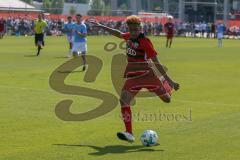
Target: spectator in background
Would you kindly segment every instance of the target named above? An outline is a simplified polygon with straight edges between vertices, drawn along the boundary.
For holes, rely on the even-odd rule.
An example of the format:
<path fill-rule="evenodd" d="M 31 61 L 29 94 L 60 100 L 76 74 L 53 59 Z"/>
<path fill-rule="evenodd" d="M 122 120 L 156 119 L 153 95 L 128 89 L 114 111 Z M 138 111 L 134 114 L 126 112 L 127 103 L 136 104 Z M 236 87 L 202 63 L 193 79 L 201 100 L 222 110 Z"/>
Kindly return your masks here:
<path fill-rule="evenodd" d="M 201 37 L 205 37 L 205 35 L 207 28 L 207 24 L 204 22 L 200 24 L 201 26 L 200 25 L 201 31 Z"/>
<path fill-rule="evenodd" d="M 213 24 L 201 23 L 179 22 L 180 23 L 175 23 L 176 29 L 178 36 L 190 37 L 194 37 L 215 38 L 216 36 L 216 26 L 213 22 Z M 17 36 L 22 35 L 33 35 L 34 19 L 31 17 L 25 16 L 27 17 L 9 17 L 4 20 L 5 22 L 4 33 L 8 35 L 13 35 Z M 59 36 L 63 35 L 64 31 L 64 19 L 56 19 L 44 18 L 48 25 L 45 33 L 48 35 Z M 159 22 L 143 22 L 142 25 L 143 32 L 147 35 L 153 35 L 157 36 L 162 34 L 164 26 Z M 124 22 L 120 21 L 108 20 L 104 19 L 98 22 L 112 28 L 115 28 L 123 32 L 127 32 L 128 28 Z M 226 37 L 232 38 L 239 39 L 239 27 L 236 26 L 236 28 L 231 27 L 226 29 Z M 109 33 L 102 30 L 94 30 L 89 24 L 86 19 L 86 24 L 88 31 L 88 35 L 109 35 Z M 90 17 L 93 19 L 95 17 Z"/>
<path fill-rule="evenodd" d="M 209 22 L 206 27 L 207 37 L 208 38 L 210 38 L 211 34 L 211 24 Z"/>
<path fill-rule="evenodd" d="M 216 27 L 214 23 L 212 23 L 211 28 L 211 38 L 215 38 L 216 37 L 215 33 L 216 31 Z"/>

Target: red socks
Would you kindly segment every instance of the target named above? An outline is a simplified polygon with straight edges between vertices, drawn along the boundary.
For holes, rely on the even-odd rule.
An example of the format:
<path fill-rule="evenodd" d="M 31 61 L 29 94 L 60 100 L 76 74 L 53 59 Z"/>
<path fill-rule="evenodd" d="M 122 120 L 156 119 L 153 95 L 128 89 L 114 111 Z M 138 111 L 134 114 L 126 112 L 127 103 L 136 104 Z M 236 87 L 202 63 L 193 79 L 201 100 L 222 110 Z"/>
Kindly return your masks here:
<path fill-rule="evenodd" d="M 125 107 L 121 107 L 122 117 L 123 120 L 125 125 L 126 131 L 127 132 L 132 134 L 132 115 L 130 106 L 123 106 Z"/>

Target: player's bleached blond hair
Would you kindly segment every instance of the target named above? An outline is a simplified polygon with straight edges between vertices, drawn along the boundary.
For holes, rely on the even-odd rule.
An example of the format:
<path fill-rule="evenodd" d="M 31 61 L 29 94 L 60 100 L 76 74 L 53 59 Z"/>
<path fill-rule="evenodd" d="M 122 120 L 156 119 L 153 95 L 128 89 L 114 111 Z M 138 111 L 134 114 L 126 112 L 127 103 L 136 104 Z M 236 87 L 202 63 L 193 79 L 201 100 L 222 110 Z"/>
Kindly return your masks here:
<path fill-rule="evenodd" d="M 126 19 L 127 26 L 128 25 L 141 25 L 141 21 L 140 17 L 139 17 L 135 15 L 130 15 L 132 16 L 128 16 Z"/>

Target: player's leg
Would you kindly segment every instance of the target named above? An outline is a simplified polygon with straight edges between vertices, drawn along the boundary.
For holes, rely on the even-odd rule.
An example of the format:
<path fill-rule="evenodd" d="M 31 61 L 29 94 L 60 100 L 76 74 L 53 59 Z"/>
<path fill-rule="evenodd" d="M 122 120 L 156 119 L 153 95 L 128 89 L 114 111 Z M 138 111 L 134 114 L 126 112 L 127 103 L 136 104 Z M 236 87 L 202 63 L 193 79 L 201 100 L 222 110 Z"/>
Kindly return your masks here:
<path fill-rule="evenodd" d="M 87 70 L 86 69 L 86 52 L 82 52 L 82 56 L 83 64 L 83 71 Z"/>
<path fill-rule="evenodd" d="M 220 33 L 217 34 L 218 43 L 218 47 L 222 47 L 222 41 L 223 35 Z"/>
<path fill-rule="evenodd" d="M 35 34 L 35 45 L 37 48 L 37 55 L 38 57 L 40 53 L 40 49 L 42 48 L 39 47 L 40 35 L 40 34 Z"/>
<path fill-rule="evenodd" d="M 72 55 L 72 51 L 73 43 L 71 41 L 69 44 L 69 52 L 68 56 L 71 57 Z"/>
<path fill-rule="evenodd" d="M 172 36 L 170 39 L 169 48 L 171 48 L 172 42 L 172 38 L 173 40 Z"/>
<path fill-rule="evenodd" d="M 130 142 L 132 142 L 136 139 L 133 137 L 132 130 L 132 116 L 130 104 L 133 99 L 134 98 L 136 94 L 134 94 L 130 92 L 127 90 L 123 89 L 121 93 L 120 99 L 121 109 L 122 119 L 124 123 L 126 131 L 124 132 L 118 132 L 117 135 L 119 139 L 124 140 Z"/>
<path fill-rule="evenodd" d="M 43 34 L 42 37 L 42 42 L 41 47 L 43 48 L 44 45 L 45 47 L 45 34 Z"/>
<path fill-rule="evenodd" d="M 167 36 L 166 44 L 166 48 L 168 48 L 169 38 Z"/>
<path fill-rule="evenodd" d="M 67 57 L 69 57 L 69 59 L 72 55 L 72 44 L 73 43 L 69 42 L 69 52 L 67 53 Z"/>
<path fill-rule="evenodd" d="M 79 43 L 77 42 L 73 42 L 72 49 L 72 54 L 73 58 L 75 58 L 79 57 L 79 49 L 80 51 L 79 47 Z"/>
<path fill-rule="evenodd" d="M 147 80 L 149 81 L 149 85 L 147 86 L 151 86 L 147 88 L 150 92 L 154 92 L 162 101 L 166 103 L 170 103 L 171 101 L 171 93 L 173 89 L 166 80 L 162 77 L 159 78 L 159 77 L 155 75 L 151 75 L 151 77 L 148 77 Z"/>
<path fill-rule="evenodd" d="M 171 101 L 171 95 L 168 93 L 162 95 L 158 95 L 161 100 L 166 103 L 170 103 Z"/>
<path fill-rule="evenodd" d="M 154 90 L 151 90 L 151 92 L 154 92 L 162 101 L 166 103 L 170 103 L 171 101 L 171 90 L 173 89 L 170 88 L 169 92 L 164 85 L 163 87 L 163 84 L 159 84 L 158 86 L 160 87 Z"/>
<path fill-rule="evenodd" d="M 2 39 L 4 34 L 4 32 L 2 31 L 0 31 L 0 39 Z"/>
<path fill-rule="evenodd" d="M 131 102 L 137 94 L 141 89 L 139 81 L 140 82 L 141 82 L 139 79 L 135 78 L 127 78 L 124 85 L 120 95 L 120 101 L 121 109 L 122 119 L 124 123 L 125 127 L 126 130 L 123 132 L 118 132 L 117 135 L 119 139 L 124 140 L 129 142 L 133 142 L 135 139 L 133 135 L 132 128 L 132 117 L 131 108 L 130 106 Z"/>
<path fill-rule="evenodd" d="M 37 56 L 41 55 L 40 54 L 41 49 L 42 49 L 40 45 L 38 45 L 37 52 Z"/>
<path fill-rule="evenodd" d="M 37 46 L 38 40 L 38 36 L 39 35 L 35 34 L 34 41 L 36 48 Z"/>
<path fill-rule="evenodd" d="M 37 56 L 41 55 L 40 54 L 40 52 L 44 44 L 44 38 L 43 40 L 44 36 L 43 38 L 44 35 L 42 34 L 38 34 L 37 46 L 38 46 Z"/>
<path fill-rule="evenodd" d="M 69 51 L 67 55 L 67 57 L 71 57 L 72 55 L 72 50 L 73 42 L 72 37 L 68 36 L 67 35 L 67 39 L 69 43 Z"/>
<path fill-rule="evenodd" d="M 220 38 L 220 47 L 222 47 L 222 38 Z"/>
<path fill-rule="evenodd" d="M 87 65 L 86 58 L 87 48 L 87 44 L 85 42 L 81 42 L 80 45 L 80 50 L 82 54 L 83 66 L 83 71 L 87 70 L 86 69 L 86 63 Z"/>

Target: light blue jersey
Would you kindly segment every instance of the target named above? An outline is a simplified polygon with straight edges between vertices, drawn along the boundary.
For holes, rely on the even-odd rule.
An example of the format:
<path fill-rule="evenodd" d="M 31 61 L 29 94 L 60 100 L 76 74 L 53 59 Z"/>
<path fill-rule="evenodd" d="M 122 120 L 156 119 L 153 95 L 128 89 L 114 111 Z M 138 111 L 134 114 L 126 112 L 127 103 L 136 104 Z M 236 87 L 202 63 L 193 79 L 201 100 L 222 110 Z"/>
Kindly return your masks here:
<path fill-rule="evenodd" d="M 67 36 L 69 37 L 73 36 L 73 30 L 75 25 L 72 21 L 71 23 L 66 23 L 64 26 L 64 30 Z"/>
<path fill-rule="evenodd" d="M 87 42 L 86 37 L 82 37 L 78 35 L 80 34 L 76 33 L 79 32 L 83 34 L 87 34 L 87 27 L 86 26 L 82 21 L 81 24 L 77 24 L 77 22 L 74 26 L 74 31 L 75 29 L 74 34 L 74 42 L 86 42 L 86 40 Z"/>
<path fill-rule="evenodd" d="M 217 33 L 224 33 L 224 25 L 222 24 L 218 24 L 217 27 Z"/>

